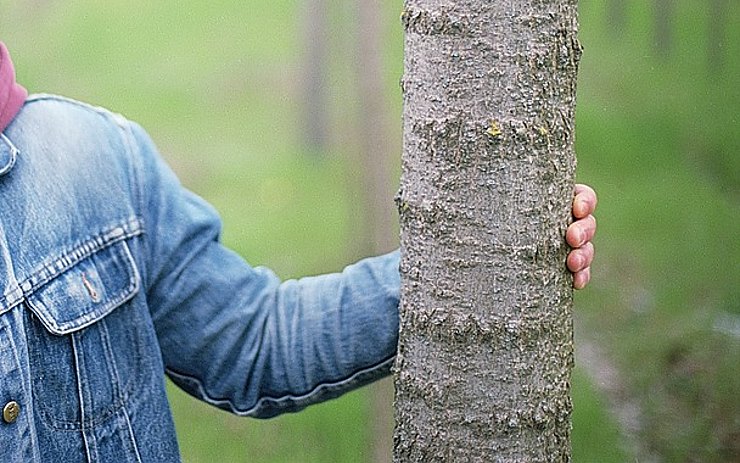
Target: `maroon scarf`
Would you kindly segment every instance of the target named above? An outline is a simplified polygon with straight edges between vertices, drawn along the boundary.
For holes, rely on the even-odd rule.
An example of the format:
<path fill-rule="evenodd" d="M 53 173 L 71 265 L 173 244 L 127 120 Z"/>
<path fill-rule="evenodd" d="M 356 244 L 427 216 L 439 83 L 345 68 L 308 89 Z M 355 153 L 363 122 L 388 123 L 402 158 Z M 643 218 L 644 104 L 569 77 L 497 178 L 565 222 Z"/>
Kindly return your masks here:
<path fill-rule="evenodd" d="M 0 132 L 2 132 L 10 123 L 23 105 L 27 95 L 27 91 L 15 81 L 15 74 L 12 62 L 8 51 L 4 43 L 0 42 Z"/>

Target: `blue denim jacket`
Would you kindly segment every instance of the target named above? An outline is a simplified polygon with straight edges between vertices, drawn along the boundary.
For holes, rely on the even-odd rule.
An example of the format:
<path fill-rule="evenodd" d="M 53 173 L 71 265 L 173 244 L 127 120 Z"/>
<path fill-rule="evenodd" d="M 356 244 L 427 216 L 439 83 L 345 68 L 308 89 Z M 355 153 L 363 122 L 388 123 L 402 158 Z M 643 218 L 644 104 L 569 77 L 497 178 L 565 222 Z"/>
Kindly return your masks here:
<path fill-rule="evenodd" d="M 0 460 L 24 462 L 174 462 L 180 459 L 165 391 L 164 372 L 187 392 L 211 404 L 242 416 L 269 417 L 330 398 L 387 374 L 395 354 L 398 325 L 398 253 L 360 261 L 340 273 L 282 282 L 266 268 L 253 268 L 219 243 L 220 221 L 213 209 L 178 183 L 141 127 L 105 110 L 55 96 L 30 96 L 19 115 L 0 137 L 0 285 L 0 405 L 6 412 L 0 422 Z"/>

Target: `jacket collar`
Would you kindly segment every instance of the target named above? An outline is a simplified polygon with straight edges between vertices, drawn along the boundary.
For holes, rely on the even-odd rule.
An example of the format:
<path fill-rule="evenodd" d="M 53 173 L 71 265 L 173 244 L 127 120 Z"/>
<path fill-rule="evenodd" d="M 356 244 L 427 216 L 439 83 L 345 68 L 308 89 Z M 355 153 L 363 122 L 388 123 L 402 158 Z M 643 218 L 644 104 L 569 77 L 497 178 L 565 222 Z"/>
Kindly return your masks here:
<path fill-rule="evenodd" d="M 0 132 L 4 131 L 11 122 L 22 106 L 27 96 L 27 91 L 15 81 L 15 71 L 8 51 L 4 43 L 0 42 Z"/>
<path fill-rule="evenodd" d="M 0 132 L 0 177 L 2 177 L 12 169 L 16 161 L 18 150 L 11 140 L 7 138 L 4 134 Z"/>

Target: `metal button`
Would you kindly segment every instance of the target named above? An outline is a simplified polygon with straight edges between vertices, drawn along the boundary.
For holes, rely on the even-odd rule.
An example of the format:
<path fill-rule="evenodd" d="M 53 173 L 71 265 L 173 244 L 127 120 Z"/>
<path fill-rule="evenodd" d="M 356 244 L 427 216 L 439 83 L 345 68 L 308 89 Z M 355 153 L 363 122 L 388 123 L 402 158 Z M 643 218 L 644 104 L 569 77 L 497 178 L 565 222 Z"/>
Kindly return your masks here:
<path fill-rule="evenodd" d="M 20 413 L 20 405 L 15 401 L 10 401 L 4 406 L 3 411 L 3 420 L 7 423 L 11 423 L 15 422 L 18 417 Z"/>

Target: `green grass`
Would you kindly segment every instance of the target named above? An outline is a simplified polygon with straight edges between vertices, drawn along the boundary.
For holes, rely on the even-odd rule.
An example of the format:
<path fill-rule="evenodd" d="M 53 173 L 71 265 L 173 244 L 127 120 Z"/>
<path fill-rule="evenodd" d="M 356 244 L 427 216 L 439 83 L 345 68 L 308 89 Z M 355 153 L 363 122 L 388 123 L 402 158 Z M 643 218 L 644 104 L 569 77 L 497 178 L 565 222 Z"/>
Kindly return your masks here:
<path fill-rule="evenodd" d="M 645 443 L 668 461 L 732 461 L 740 452 L 734 445 L 739 430 L 740 342 L 716 327 L 718 323 L 740 315 L 740 128 L 737 112 L 740 105 L 740 28 L 728 27 L 723 72 L 709 74 L 705 57 L 707 17 L 702 3 L 680 0 L 673 53 L 659 61 L 652 49 L 650 2 L 630 2 L 627 28 L 622 35 L 609 34 L 604 24 L 605 10 L 600 2 L 581 2 L 581 41 L 586 46 L 579 83 L 578 129 L 579 179 L 594 185 L 600 194 L 598 252 L 592 287 L 575 299 L 586 337 L 599 341 L 614 358 L 646 413 Z M 353 241 L 355 191 L 351 188 L 348 123 L 357 104 L 352 98 L 353 73 L 346 70 L 351 52 L 341 41 L 353 38 L 342 22 L 350 17 L 349 6 L 333 10 L 332 119 L 339 124 L 338 149 L 319 160 L 309 157 L 300 142 L 300 116 L 298 3 L 279 0 L 268 2 L 177 2 L 173 0 L 43 1 L 0 0 L 0 30 L 14 55 L 20 78 L 32 91 L 59 93 L 112 108 L 144 124 L 186 185 L 212 202 L 224 216 L 224 241 L 254 264 L 267 265 L 285 278 L 339 269 L 356 251 L 345 245 Z M 198 403 L 172 388 L 170 392 L 185 462 L 368 462 L 370 394 L 363 390 L 301 413 L 266 421 L 240 419 Z M 619 433 L 600 393 L 579 369 L 574 376 L 574 462 L 579 463 L 628 461 L 619 450 Z M 391 120 L 400 120 L 401 33 L 398 19 L 401 3 L 387 1 L 386 77 Z M 731 4 L 728 22 L 738 24 L 740 5 Z"/>
<path fill-rule="evenodd" d="M 597 462 L 602 463 L 623 463 L 627 461 L 624 451 L 621 447 L 622 441 L 619 429 L 614 420 L 610 415 L 604 399 L 581 370 L 576 369 L 573 376 L 572 393 L 575 402 L 573 415 L 574 429 L 572 440 L 572 456 L 574 462 L 579 463 Z"/>
<path fill-rule="evenodd" d="M 233 462 L 295 463 L 312 462 L 365 462 L 370 449 L 365 426 L 368 413 L 367 395 L 361 391 L 350 393 L 334 401 L 307 409 L 297 414 L 284 415 L 268 421 L 249 420 L 237 417 L 204 404 L 194 401 L 172 386 L 169 392 L 177 422 L 177 428 L 184 460 L 189 463 L 210 463 L 214 461 Z"/>

